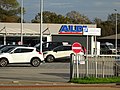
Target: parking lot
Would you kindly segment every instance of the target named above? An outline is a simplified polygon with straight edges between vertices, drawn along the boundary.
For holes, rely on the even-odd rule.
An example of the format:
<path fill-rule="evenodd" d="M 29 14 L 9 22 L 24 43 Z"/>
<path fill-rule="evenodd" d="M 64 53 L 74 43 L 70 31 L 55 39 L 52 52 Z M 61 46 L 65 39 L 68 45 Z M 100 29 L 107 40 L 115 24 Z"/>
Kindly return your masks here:
<path fill-rule="evenodd" d="M 79 85 L 71 83 L 68 83 L 70 74 L 70 64 L 69 60 L 61 60 L 54 62 L 50 63 L 46 63 L 42 64 L 38 67 L 33 67 L 29 64 L 10 64 L 6 67 L 0 67 L 0 86 L 0 90 L 27 90 L 25 89 L 34 90 L 54 90 L 62 90 L 60 89 L 67 90 L 81 90 L 79 89 L 86 90 L 93 90 L 91 89 L 99 90 L 101 88 L 103 90 L 109 89 L 110 90 L 119 90 L 119 86 L 117 86 L 114 84 L 109 84 L 93 85 L 89 85 L 79 84 Z M 83 71 L 85 68 L 82 67 Z M 81 67 L 80 64 L 79 66 Z M 98 68 L 100 68 L 99 66 Z"/>
<path fill-rule="evenodd" d="M 70 79 L 70 64 L 69 59 L 65 60 L 61 60 L 63 59 L 60 60 L 55 62 L 50 63 L 46 62 L 47 63 L 43 63 L 38 67 L 33 67 L 29 64 L 10 64 L 6 67 L 0 67 L 0 73 L 1 71 L 0 77 L 0 81 L 39 81 L 56 82 L 68 82 Z M 95 77 L 96 75 L 96 69 L 97 69 L 97 73 L 99 77 L 102 77 L 103 75 L 104 74 L 104 77 L 110 77 L 114 76 L 113 69 L 113 62 L 111 59 L 110 61 L 107 59 L 105 59 L 109 61 L 104 61 L 104 63 L 100 61 L 101 60 L 103 59 L 101 58 L 97 58 L 99 59 L 97 63 L 97 68 L 96 67 L 96 63 L 91 57 L 88 64 L 89 68 L 88 66 L 88 72 L 89 76 Z M 86 72 L 86 65 L 84 64 L 79 64 L 79 75 L 80 77 L 84 77 Z M 76 66 L 73 68 L 76 69 Z M 104 70 L 104 73 L 103 72 Z"/>
<path fill-rule="evenodd" d="M 69 63 L 67 62 L 56 62 L 52 63 L 47 63 L 43 64 L 38 67 L 32 67 L 31 65 L 27 64 L 16 64 L 18 65 L 14 64 L 9 65 L 6 67 L 0 67 L 0 81 L 40 81 L 55 82 L 68 82 L 69 80 Z"/>

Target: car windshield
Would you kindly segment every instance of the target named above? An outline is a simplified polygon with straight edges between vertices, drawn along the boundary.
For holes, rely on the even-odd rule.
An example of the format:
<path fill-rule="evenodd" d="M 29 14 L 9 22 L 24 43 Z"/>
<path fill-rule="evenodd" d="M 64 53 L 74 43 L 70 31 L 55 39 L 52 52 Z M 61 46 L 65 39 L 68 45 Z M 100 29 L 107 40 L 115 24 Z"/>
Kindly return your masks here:
<path fill-rule="evenodd" d="M 15 47 L 12 48 L 7 51 L 6 52 L 6 53 L 10 53 Z"/>
<path fill-rule="evenodd" d="M 11 49 L 15 47 L 13 46 L 9 46 L 7 47 L 2 47 L 4 48 L 0 49 L 0 53 L 5 53 Z"/>
<path fill-rule="evenodd" d="M 39 47 L 40 45 L 41 44 L 37 44 L 33 47 Z"/>
<path fill-rule="evenodd" d="M 0 50 L 5 47 L 6 47 L 6 45 L 2 45 L 1 47 L 0 45 Z"/>

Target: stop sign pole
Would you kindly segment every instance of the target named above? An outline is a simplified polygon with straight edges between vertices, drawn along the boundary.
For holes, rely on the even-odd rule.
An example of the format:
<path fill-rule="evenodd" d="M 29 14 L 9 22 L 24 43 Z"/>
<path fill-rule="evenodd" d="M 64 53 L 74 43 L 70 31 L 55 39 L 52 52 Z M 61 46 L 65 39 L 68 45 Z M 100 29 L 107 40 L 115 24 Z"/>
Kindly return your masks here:
<path fill-rule="evenodd" d="M 79 74 L 78 61 L 78 52 L 79 54 L 82 50 L 82 47 L 80 43 L 76 42 L 75 43 L 74 42 L 72 46 L 72 50 L 75 54 L 76 52 L 76 72 L 77 76 L 76 74 L 77 78 L 79 78 Z"/>

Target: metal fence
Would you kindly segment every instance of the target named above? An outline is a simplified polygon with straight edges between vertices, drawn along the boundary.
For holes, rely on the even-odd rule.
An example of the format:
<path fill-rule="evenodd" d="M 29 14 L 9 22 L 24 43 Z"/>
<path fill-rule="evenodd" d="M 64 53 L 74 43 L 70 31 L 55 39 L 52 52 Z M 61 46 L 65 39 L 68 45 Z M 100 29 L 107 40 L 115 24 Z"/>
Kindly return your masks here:
<path fill-rule="evenodd" d="M 119 64 L 120 66 L 120 60 L 119 58 L 115 59 L 115 56 L 99 56 L 87 57 L 85 60 L 85 57 L 78 54 L 74 55 L 76 54 L 71 54 L 70 70 L 70 78 L 78 78 L 87 77 L 85 76 L 90 77 L 97 77 L 95 78 L 99 77 L 103 78 L 108 77 L 118 76 L 119 74 L 120 68 Z M 116 56 L 119 57 L 120 57 L 120 56 Z"/>

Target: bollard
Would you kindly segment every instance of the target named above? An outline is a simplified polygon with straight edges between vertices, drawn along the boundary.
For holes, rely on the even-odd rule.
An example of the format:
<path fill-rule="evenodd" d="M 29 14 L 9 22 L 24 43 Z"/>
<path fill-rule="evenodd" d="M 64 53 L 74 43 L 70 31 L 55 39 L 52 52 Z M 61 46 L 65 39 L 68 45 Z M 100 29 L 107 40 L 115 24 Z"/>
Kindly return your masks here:
<path fill-rule="evenodd" d="M 75 53 L 71 53 L 70 56 L 70 82 L 73 77 L 74 72 L 73 69 L 73 58 L 72 58 L 74 54 Z"/>

